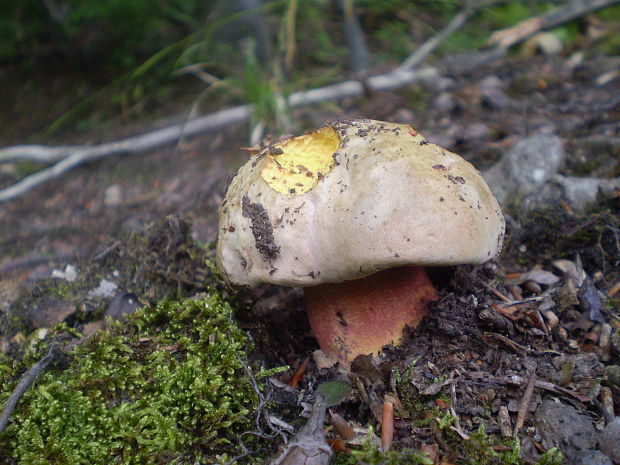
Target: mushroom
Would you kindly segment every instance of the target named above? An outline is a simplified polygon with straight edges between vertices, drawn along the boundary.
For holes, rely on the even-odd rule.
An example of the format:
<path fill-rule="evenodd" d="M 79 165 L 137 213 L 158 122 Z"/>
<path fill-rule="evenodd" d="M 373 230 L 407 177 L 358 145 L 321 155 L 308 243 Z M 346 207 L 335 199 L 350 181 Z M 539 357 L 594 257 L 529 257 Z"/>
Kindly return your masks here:
<path fill-rule="evenodd" d="M 310 325 L 321 348 L 329 356 L 347 363 L 360 354 L 378 353 L 386 344 L 399 344 L 406 326 L 415 327 L 428 312 L 429 303 L 438 296 L 423 267 L 483 263 L 498 255 L 502 247 L 505 225 L 500 206 L 477 170 L 461 157 L 429 142 L 411 126 L 364 119 L 329 123 L 312 133 L 276 142 L 251 157 L 232 180 L 221 207 L 216 259 L 218 268 L 232 284 L 255 286 L 264 283 L 303 287 Z"/>

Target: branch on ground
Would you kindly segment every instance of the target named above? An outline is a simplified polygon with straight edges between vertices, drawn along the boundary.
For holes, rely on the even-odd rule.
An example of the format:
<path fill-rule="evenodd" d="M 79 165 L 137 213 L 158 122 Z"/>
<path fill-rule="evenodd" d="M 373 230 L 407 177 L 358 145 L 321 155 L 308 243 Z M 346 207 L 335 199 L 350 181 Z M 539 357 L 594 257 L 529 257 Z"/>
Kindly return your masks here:
<path fill-rule="evenodd" d="M 549 11 L 542 15 L 530 18 L 521 22 L 514 26 L 494 32 L 488 40 L 488 44 L 501 47 L 506 49 L 529 38 L 540 31 L 551 29 L 598 10 L 615 4 L 620 3 L 620 0 L 575 0 Z"/>

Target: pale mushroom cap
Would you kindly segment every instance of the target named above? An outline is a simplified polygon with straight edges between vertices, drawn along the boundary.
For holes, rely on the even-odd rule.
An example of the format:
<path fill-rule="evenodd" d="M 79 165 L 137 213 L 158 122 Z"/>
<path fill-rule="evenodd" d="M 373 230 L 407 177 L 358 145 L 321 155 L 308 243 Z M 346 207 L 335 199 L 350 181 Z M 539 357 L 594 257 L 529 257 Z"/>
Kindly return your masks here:
<path fill-rule="evenodd" d="M 501 252 L 505 225 L 500 206 L 477 170 L 461 157 L 428 142 L 412 126 L 369 120 L 356 120 L 328 124 L 314 133 L 274 144 L 249 160 L 232 180 L 221 208 L 217 249 L 217 265 L 231 283 L 254 286 L 265 282 L 293 286 L 311 286 L 326 282 L 340 282 L 356 279 L 386 268 L 407 265 L 437 266 L 463 264 L 482 264 Z M 289 150 L 294 156 L 287 158 Z"/>

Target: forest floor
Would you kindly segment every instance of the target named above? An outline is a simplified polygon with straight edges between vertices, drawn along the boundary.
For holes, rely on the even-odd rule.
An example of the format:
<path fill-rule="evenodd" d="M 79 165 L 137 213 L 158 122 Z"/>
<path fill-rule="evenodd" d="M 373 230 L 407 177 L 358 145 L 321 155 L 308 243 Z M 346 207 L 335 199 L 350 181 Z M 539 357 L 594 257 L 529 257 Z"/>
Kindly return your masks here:
<path fill-rule="evenodd" d="M 461 267 L 436 274 L 441 295 L 429 317 L 411 333 L 402 347 L 388 349 L 382 360 L 353 367 L 354 392 L 334 409 L 351 424 L 366 427 L 378 419 L 377 403 L 393 390 L 405 406 L 398 416 L 393 448 L 422 448 L 438 463 L 462 463 L 464 448 L 451 446 L 454 432 L 467 442 L 482 424 L 490 437 L 509 439 L 519 417 L 525 415 L 519 433 L 523 458 L 530 464 L 553 445 L 561 448 L 571 463 L 589 463 L 583 457 L 604 446 L 596 444 L 599 433 L 616 413 L 609 411 L 609 395 L 620 409 L 619 367 L 620 363 L 620 194 L 614 199 L 602 201 L 583 213 L 561 203 L 542 211 L 523 212 L 516 206 L 507 209 L 507 234 L 503 255 L 483 267 Z M 0 310 L 3 314 L 0 347 L 5 354 L 16 355 L 29 331 L 64 321 L 81 329 L 100 318 L 110 299 L 83 292 L 81 301 L 48 296 L 42 290 L 52 274 L 73 265 L 93 289 L 104 278 L 115 283 L 119 291 L 134 292 L 142 303 L 153 303 L 172 292 L 199 293 L 211 275 L 203 260 L 212 254 L 217 235 L 218 210 L 230 176 L 247 158 L 247 126 L 236 125 L 140 155 L 110 157 L 79 168 L 0 207 Z M 327 120 L 361 117 L 412 124 L 430 140 L 460 154 L 481 170 L 489 167 L 520 139 L 539 132 L 558 134 L 568 152 L 561 174 L 607 178 L 620 175 L 620 94 L 619 57 L 573 56 L 513 56 L 453 77 L 447 69 L 441 78 L 410 85 L 401 91 L 378 93 L 332 105 L 294 110 L 293 117 L 305 130 L 317 127 Z M 321 377 L 310 354 L 318 347 L 307 324 L 299 290 L 268 286 L 238 292 L 240 326 L 251 334 L 257 345 L 251 357 L 269 367 L 290 366 L 280 377 L 285 383 L 308 356 L 311 362 L 299 386 L 309 389 Z M 454 415 L 450 429 L 440 429 L 435 421 L 419 421 L 421 416 L 442 408 Z M 552 422 L 552 418 L 570 417 L 578 432 Z M 409 372 L 410 383 L 396 387 L 395 373 Z M 533 395 L 526 395 L 528 380 L 537 382 Z M 0 173 L 0 188 L 11 182 L 10 176 Z M 132 242 L 131 234 L 149 239 L 143 243 Z M 491 448 L 498 453 L 506 446 L 493 442 Z M 496 93 L 485 91 L 492 79 Z M 104 138 L 115 140 L 113 129 Z"/>

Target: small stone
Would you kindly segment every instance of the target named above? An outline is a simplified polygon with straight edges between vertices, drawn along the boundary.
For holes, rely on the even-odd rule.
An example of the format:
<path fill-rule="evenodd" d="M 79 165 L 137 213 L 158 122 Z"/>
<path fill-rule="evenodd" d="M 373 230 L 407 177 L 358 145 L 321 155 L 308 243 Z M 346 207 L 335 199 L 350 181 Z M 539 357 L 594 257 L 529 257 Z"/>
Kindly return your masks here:
<path fill-rule="evenodd" d="M 142 306 L 138 299 L 137 295 L 134 293 L 122 293 L 117 295 L 111 300 L 103 316 L 118 320 L 123 319 L 127 315 L 133 313 Z"/>
<path fill-rule="evenodd" d="M 556 174 L 565 157 L 565 153 L 562 141 L 558 136 L 539 134 L 521 140 L 503 156 L 501 160 L 482 174 L 501 204 L 508 204 L 513 199 L 526 196 L 531 193 L 537 193 L 539 187 Z"/>
<path fill-rule="evenodd" d="M 598 198 L 608 199 L 615 198 L 615 193 L 620 187 L 620 177 L 611 178 L 611 179 L 588 177 L 582 177 L 564 176 L 559 174 L 553 177 L 552 182 L 559 190 L 559 198 L 566 201 L 572 208 L 579 211 L 583 211 L 590 205 L 596 202 Z"/>
<path fill-rule="evenodd" d="M 596 450 L 583 450 L 577 452 L 573 455 L 572 460 L 568 463 L 571 465 L 613 465 L 611 460 L 603 452 Z"/>
<path fill-rule="evenodd" d="M 74 282 L 77 277 L 77 269 L 73 265 L 69 264 L 62 270 L 54 269 L 51 274 L 51 278 L 63 279 L 70 282 Z"/>
<path fill-rule="evenodd" d="M 504 91 L 505 83 L 498 77 L 494 75 L 486 77 L 480 81 L 479 88 L 483 104 L 493 109 L 503 109 L 509 106 L 510 102 L 510 98 Z"/>
<path fill-rule="evenodd" d="M 490 131 L 489 127 L 482 123 L 477 122 L 465 126 L 463 130 L 462 137 L 465 141 L 482 140 L 486 139 L 488 136 Z"/>
<path fill-rule="evenodd" d="M 88 292 L 89 297 L 96 298 L 110 298 L 114 296 L 118 287 L 114 282 L 109 281 L 103 278 L 100 282 L 98 288 L 92 289 Z"/>
<path fill-rule="evenodd" d="M 620 329 L 613 329 L 610 338 L 611 346 L 613 350 L 616 354 L 620 355 Z"/>
<path fill-rule="evenodd" d="M 447 114 L 453 111 L 456 107 L 457 103 L 452 93 L 448 92 L 444 92 L 439 95 L 434 101 L 432 105 L 433 109 L 441 113 Z"/>
<path fill-rule="evenodd" d="M 573 407 L 546 398 L 538 408 L 534 416 L 533 422 L 542 438 L 543 447 L 547 449 L 558 447 L 569 461 L 579 451 L 592 449 L 596 446 L 597 440 L 594 426 L 591 419 Z"/>
<path fill-rule="evenodd" d="M 62 322 L 69 316 L 76 312 L 76 307 L 71 301 L 51 298 L 47 298 L 40 301 L 29 313 L 29 322 L 33 327 L 38 328 L 50 327 Z"/>
<path fill-rule="evenodd" d="M 117 184 L 111 184 L 104 192 L 104 198 L 103 202 L 105 206 L 110 207 L 115 207 L 121 204 L 122 200 L 122 191 L 121 187 Z"/>
<path fill-rule="evenodd" d="M 613 387 L 620 388 L 620 365 L 609 365 L 604 369 L 604 374 L 607 378 L 607 384 Z"/>
<path fill-rule="evenodd" d="M 616 417 L 612 422 L 608 424 L 600 434 L 598 440 L 601 451 L 615 463 L 620 463 L 620 417 Z"/>

